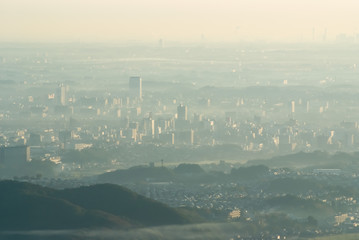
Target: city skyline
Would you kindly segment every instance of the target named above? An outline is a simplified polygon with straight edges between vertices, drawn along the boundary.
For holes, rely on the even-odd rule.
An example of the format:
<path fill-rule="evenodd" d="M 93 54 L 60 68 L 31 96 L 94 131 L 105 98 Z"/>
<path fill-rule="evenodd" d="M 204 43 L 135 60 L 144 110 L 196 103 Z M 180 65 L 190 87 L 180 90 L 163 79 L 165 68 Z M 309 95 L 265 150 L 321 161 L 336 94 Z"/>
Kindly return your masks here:
<path fill-rule="evenodd" d="M 0 193 L 0 239 L 77 239 L 81 240 L 128 239 L 238 239 L 306 239 L 310 240 L 359 239 L 359 67 L 359 27 L 358 2 L 353 0 L 332 1 L 286 0 L 196 0 L 169 1 L 163 0 L 0 0 Z"/>

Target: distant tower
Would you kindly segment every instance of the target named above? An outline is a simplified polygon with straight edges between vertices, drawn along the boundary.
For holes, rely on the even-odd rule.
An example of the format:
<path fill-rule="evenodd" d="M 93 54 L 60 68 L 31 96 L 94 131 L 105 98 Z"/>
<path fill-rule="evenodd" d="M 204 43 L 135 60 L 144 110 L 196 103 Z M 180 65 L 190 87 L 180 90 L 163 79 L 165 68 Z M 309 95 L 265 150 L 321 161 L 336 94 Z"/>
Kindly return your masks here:
<path fill-rule="evenodd" d="M 185 120 L 189 119 L 187 117 L 187 106 L 186 106 L 182 104 L 180 104 L 177 108 L 178 121 L 179 120 Z"/>
<path fill-rule="evenodd" d="M 294 118 L 295 110 L 295 101 L 291 101 L 291 118 Z"/>
<path fill-rule="evenodd" d="M 12 165 L 23 164 L 23 163 L 31 161 L 30 154 L 30 147 L 26 146 L 27 145 L 23 145 L 21 146 L 17 146 L 7 147 L 1 146 L 0 149 L 0 162 L 1 162 L 6 165 Z"/>
<path fill-rule="evenodd" d="M 66 86 L 63 84 L 61 84 L 58 89 L 57 98 L 58 104 L 64 106 L 66 105 Z"/>
<path fill-rule="evenodd" d="M 140 99 L 142 99 L 142 78 L 138 76 L 133 76 L 129 78 L 129 90 L 132 97 L 136 97 Z"/>
<path fill-rule="evenodd" d="M 294 114 L 295 112 L 295 101 L 291 101 L 291 113 Z"/>

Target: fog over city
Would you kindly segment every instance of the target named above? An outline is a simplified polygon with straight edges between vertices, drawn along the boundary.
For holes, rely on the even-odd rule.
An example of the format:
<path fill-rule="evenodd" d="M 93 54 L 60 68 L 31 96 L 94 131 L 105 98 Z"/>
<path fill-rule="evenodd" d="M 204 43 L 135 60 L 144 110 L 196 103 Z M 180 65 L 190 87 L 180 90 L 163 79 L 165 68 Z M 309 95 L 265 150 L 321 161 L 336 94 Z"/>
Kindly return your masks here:
<path fill-rule="evenodd" d="M 95 1 L 2 0 L 0 7 L 0 239 L 301 239 L 359 239 L 359 105 L 359 30 L 357 26 L 359 4 L 354 1 L 265 1 L 261 0 L 217 1 Z"/>

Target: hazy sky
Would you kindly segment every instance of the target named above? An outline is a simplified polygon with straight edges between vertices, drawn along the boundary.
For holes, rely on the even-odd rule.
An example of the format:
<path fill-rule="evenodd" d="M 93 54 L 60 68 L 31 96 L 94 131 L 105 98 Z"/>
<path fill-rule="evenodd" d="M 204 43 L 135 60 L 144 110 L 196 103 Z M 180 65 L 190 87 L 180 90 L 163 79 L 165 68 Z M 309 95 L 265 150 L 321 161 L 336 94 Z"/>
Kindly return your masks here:
<path fill-rule="evenodd" d="M 336 34 L 343 33 L 353 35 L 359 33 L 359 0 L 210 0 L 0 0 L 0 41 L 125 41 L 132 40 L 155 41 L 161 38 L 165 40 L 188 41 L 200 41 L 202 37 L 208 41 L 268 40 L 281 41 L 307 41 L 312 40 L 314 31 L 315 40 L 322 40 L 326 30 L 328 40 L 335 39 Z"/>

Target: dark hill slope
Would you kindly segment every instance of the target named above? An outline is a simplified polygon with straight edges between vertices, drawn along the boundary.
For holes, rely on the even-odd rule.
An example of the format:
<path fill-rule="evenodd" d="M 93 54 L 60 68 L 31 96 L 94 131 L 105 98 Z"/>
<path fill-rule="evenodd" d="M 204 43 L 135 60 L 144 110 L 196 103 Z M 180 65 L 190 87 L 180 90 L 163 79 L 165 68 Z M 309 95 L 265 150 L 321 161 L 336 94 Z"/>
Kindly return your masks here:
<path fill-rule="evenodd" d="M 80 228 L 103 227 L 130 227 L 130 223 L 120 218 L 104 212 L 93 210 L 88 210 L 63 199 L 50 196 L 56 191 L 31 184 L 9 181 L 4 181 L 0 183 L 0 230 L 22 230 L 45 229 L 69 229 Z"/>
<path fill-rule="evenodd" d="M 339 169 L 351 172 L 352 171 L 357 171 L 359 168 L 359 163 L 358 159 L 359 155 L 359 152 L 350 153 L 338 152 L 334 154 L 330 154 L 326 152 L 316 151 L 312 152 L 300 152 L 288 155 L 281 156 L 277 156 L 270 159 L 260 160 L 254 160 L 248 161 L 248 165 L 255 165 L 262 164 L 267 166 L 271 168 L 284 168 L 301 169 L 305 169 L 310 170 L 323 168 L 326 169 Z"/>
<path fill-rule="evenodd" d="M 27 183 L 11 181 L 0 181 L 0 230 L 10 230 L 63 229 L 92 228 L 124 228 L 140 226 L 174 224 L 180 224 L 189 222 L 185 216 L 177 211 L 161 203 L 148 199 L 122 187 L 108 184 L 98 185 L 65 190 L 55 190 Z"/>
<path fill-rule="evenodd" d="M 123 218 L 130 219 L 143 225 L 150 226 L 172 224 L 181 224 L 188 223 L 188 220 L 179 213 L 178 210 L 171 208 L 166 205 L 137 194 L 123 187 L 110 184 L 101 184 L 92 186 L 73 189 L 67 189 L 59 191 L 55 194 L 58 197 L 69 201 L 87 209 L 95 209 L 107 212 Z"/>

